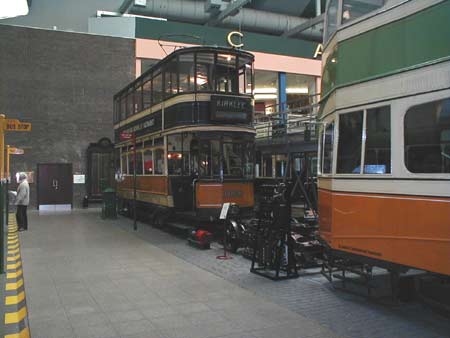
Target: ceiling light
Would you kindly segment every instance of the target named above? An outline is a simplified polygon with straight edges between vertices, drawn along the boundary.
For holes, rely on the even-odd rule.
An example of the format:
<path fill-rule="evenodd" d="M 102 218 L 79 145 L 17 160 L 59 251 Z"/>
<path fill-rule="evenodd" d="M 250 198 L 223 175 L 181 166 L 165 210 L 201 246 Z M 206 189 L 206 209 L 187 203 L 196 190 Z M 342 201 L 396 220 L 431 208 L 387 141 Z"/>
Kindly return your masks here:
<path fill-rule="evenodd" d="M 276 94 L 277 92 L 277 88 L 273 87 L 261 88 L 255 88 L 254 91 L 255 94 L 260 94 L 258 93 L 265 94 Z"/>
<path fill-rule="evenodd" d="M 277 99 L 277 95 L 275 94 L 255 94 L 254 97 L 255 100 L 272 99 Z"/>
<path fill-rule="evenodd" d="M 309 92 L 308 88 L 306 87 L 293 87 L 289 88 L 286 88 L 286 93 L 291 94 L 308 94 Z"/>
<path fill-rule="evenodd" d="M 10 18 L 20 16 L 26 15 L 30 12 L 29 11 L 27 0 L 2 0 L 4 1 L 0 1 L 0 19 Z"/>

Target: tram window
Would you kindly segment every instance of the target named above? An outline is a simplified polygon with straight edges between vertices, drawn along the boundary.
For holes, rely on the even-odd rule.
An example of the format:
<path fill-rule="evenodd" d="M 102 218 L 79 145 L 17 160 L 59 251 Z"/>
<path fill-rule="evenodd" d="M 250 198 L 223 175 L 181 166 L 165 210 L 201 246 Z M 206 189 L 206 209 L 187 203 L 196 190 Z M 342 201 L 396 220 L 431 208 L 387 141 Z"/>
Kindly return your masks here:
<path fill-rule="evenodd" d="M 172 58 L 174 59 L 169 60 L 164 67 L 164 75 L 165 79 L 164 84 L 165 88 L 164 93 L 165 91 L 165 97 L 169 97 L 177 93 L 178 92 L 177 73 L 177 64 L 176 59 Z"/>
<path fill-rule="evenodd" d="M 144 80 L 143 87 L 143 109 L 146 109 L 150 107 L 151 105 L 152 92 L 151 87 L 151 78 L 149 77 Z"/>
<path fill-rule="evenodd" d="M 120 99 L 121 98 L 118 97 L 114 98 L 114 113 L 113 117 L 114 119 L 114 123 L 116 123 L 120 121 Z"/>
<path fill-rule="evenodd" d="M 163 145 L 164 143 L 164 138 L 162 137 L 158 138 L 155 138 L 154 141 L 154 146 Z"/>
<path fill-rule="evenodd" d="M 128 117 L 133 115 L 135 110 L 134 103 L 134 90 L 132 89 L 130 90 L 129 91 L 127 97 L 127 111 L 126 116 Z"/>
<path fill-rule="evenodd" d="M 237 92 L 237 83 L 236 56 L 228 54 L 223 54 L 219 53 L 217 56 L 217 61 L 215 70 L 216 86 L 216 91 L 221 92 L 233 93 Z"/>
<path fill-rule="evenodd" d="M 129 175 L 133 175 L 134 173 L 134 166 L 133 155 L 132 153 L 128 153 L 128 157 L 127 155 L 128 161 L 128 173 Z"/>
<path fill-rule="evenodd" d="M 196 77 L 197 87 L 197 91 L 212 91 L 213 89 L 212 85 L 214 82 L 214 76 L 213 72 L 214 68 L 214 53 L 197 53 Z"/>
<path fill-rule="evenodd" d="M 126 113 L 127 107 L 126 109 L 127 105 L 126 101 L 127 97 L 126 95 L 122 95 L 120 98 L 120 118 L 121 120 L 125 120 L 127 116 Z"/>
<path fill-rule="evenodd" d="M 223 166 L 224 176 L 240 177 L 244 176 L 243 175 L 242 167 L 243 169 L 242 157 L 244 149 L 243 148 L 243 143 L 223 143 L 223 152 L 224 162 Z"/>
<path fill-rule="evenodd" d="M 126 154 L 122 154 L 121 159 L 121 172 L 124 174 L 128 174 L 128 167 L 127 160 L 127 156 Z"/>
<path fill-rule="evenodd" d="M 450 173 L 450 98 L 442 100 L 435 101 L 422 104 L 411 107 L 406 113 L 404 123 L 405 133 L 405 165 L 410 172 L 417 173 Z"/>
<path fill-rule="evenodd" d="M 183 151 L 182 144 L 182 137 L 180 133 L 175 135 L 170 135 L 167 137 L 168 159 L 168 171 L 169 175 L 181 175 L 183 171 L 183 156 L 182 149 Z"/>
<path fill-rule="evenodd" d="M 240 68 L 239 71 L 239 93 L 241 94 L 245 94 L 246 89 L 245 72 L 245 68 Z"/>
<path fill-rule="evenodd" d="M 179 93 L 186 92 L 190 92 L 195 90 L 194 85 L 194 54 L 183 54 L 179 56 L 178 68 L 179 78 Z"/>
<path fill-rule="evenodd" d="M 160 73 L 156 75 L 155 75 L 153 79 L 153 84 L 152 99 L 152 103 L 155 104 L 156 104 L 162 101 L 162 93 L 163 95 L 162 86 L 162 74 Z"/>
<path fill-rule="evenodd" d="M 215 178 L 220 176 L 220 164 L 221 156 L 220 145 L 220 141 L 216 140 L 212 140 L 211 143 L 211 148 L 212 170 L 212 174 Z"/>
<path fill-rule="evenodd" d="M 158 175 L 164 175 L 165 169 L 165 168 L 164 149 L 155 149 L 154 152 L 154 165 L 155 163 L 154 173 Z"/>
<path fill-rule="evenodd" d="M 204 140 L 199 142 L 199 165 L 200 173 L 199 171 L 200 176 L 205 177 L 211 177 L 211 146 L 209 141 Z"/>
<path fill-rule="evenodd" d="M 143 153 L 143 158 L 144 174 L 147 175 L 152 175 L 153 173 L 153 151 L 150 149 L 146 149 Z"/>
<path fill-rule="evenodd" d="M 362 137 L 363 115 L 363 111 L 357 111 L 355 112 L 343 114 L 339 116 L 339 135 L 338 144 L 337 167 L 337 173 L 359 174 L 361 170 L 361 157 Z"/>
<path fill-rule="evenodd" d="M 143 173 L 143 153 L 140 151 L 136 153 L 136 175 L 142 175 Z"/>
<path fill-rule="evenodd" d="M 327 125 L 325 130 L 324 137 L 324 144 L 322 152 L 323 156 L 322 155 L 323 161 L 323 166 L 322 171 L 324 174 L 328 174 L 332 173 L 333 154 L 334 136 L 334 122 L 328 125 Z"/>
<path fill-rule="evenodd" d="M 365 174 L 380 174 L 391 173 L 391 137 L 390 114 L 390 106 L 386 106 L 367 110 L 366 125 L 366 139 L 365 148 L 364 171 Z"/>
<path fill-rule="evenodd" d="M 142 88 L 141 84 L 139 84 L 134 93 L 134 113 L 138 113 L 143 110 L 142 107 Z"/>
<path fill-rule="evenodd" d="M 243 173 L 245 178 L 249 179 L 254 177 L 254 171 L 255 153 L 253 145 L 253 143 L 246 143 L 244 145 L 243 160 L 244 160 L 243 167 Z"/>
<path fill-rule="evenodd" d="M 180 152 L 168 152 L 168 174 L 171 175 L 182 175 L 183 154 Z"/>
<path fill-rule="evenodd" d="M 355 19 L 373 11 L 383 6 L 385 1 L 383 0 L 369 0 L 371 1 L 363 0 L 343 0 L 342 17 L 342 23 L 345 23 Z"/>
<path fill-rule="evenodd" d="M 246 86 L 245 93 L 250 94 L 252 94 L 253 89 L 254 85 L 254 79 L 253 64 L 246 64 L 245 67 L 245 71 L 246 75 L 245 76 Z"/>

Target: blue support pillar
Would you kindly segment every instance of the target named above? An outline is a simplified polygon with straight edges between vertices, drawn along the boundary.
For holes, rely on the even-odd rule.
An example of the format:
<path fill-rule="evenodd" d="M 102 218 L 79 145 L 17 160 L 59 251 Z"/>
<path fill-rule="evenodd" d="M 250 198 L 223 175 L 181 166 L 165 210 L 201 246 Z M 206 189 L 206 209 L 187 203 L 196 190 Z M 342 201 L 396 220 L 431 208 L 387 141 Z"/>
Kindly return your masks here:
<path fill-rule="evenodd" d="M 286 124 L 287 120 L 287 115 L 285 112 L 287 107 L 286 80 L 286 73 L 282 72 L 278 72 L 278 89 L 279 107 L 280 117 L 282 118 L 283 124 Z"/>

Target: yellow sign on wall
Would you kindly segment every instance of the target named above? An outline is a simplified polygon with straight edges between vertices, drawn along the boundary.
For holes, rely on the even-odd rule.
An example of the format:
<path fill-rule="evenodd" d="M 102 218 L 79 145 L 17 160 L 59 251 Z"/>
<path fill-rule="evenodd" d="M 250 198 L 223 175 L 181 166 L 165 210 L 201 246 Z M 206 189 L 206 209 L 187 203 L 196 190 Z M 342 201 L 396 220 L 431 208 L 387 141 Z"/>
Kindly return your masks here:
<path fill-rule="evenodd" d="M 6 119 L 5 122 L 5 126 L 4 130 L 9 131 L 23 131 L 27 132 L 31 131 L 31 123 L 26 123 L 18 121 L 20 120 L 14 119 Z"/>
<path fill-rule="evenodd" d="M 24 154 L 24 150 L 19 148 L 13 147 L 8 147 L 7 150 L 8 148 L 8 153 L 11 154 L 16 155 L 20 155 Z"/>

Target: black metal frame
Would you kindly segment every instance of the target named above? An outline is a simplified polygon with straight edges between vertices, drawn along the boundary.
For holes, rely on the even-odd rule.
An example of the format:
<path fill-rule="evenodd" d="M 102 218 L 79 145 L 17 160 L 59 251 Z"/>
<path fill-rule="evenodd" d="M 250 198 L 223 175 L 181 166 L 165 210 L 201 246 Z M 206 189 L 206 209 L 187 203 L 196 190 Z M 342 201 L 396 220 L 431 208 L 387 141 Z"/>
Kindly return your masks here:
<path fill-rule="evenodd" d="M 100 139 L 97 143 L 90 143 L 86 151 L 87 170 L 86 175 L 86 190 L 88 198 L 90 202 L 95 201 L 100 201 L 102 198 L 102 196 L 93 196 L 91 191 L 92 183 L 91 171 L 92 167 L 92 154 L 97 153 L 111 153 L 113 162 L 111 164 L 112 175 L 114 175 L 114 145 L 109 138 L 104 137 Z"/>

